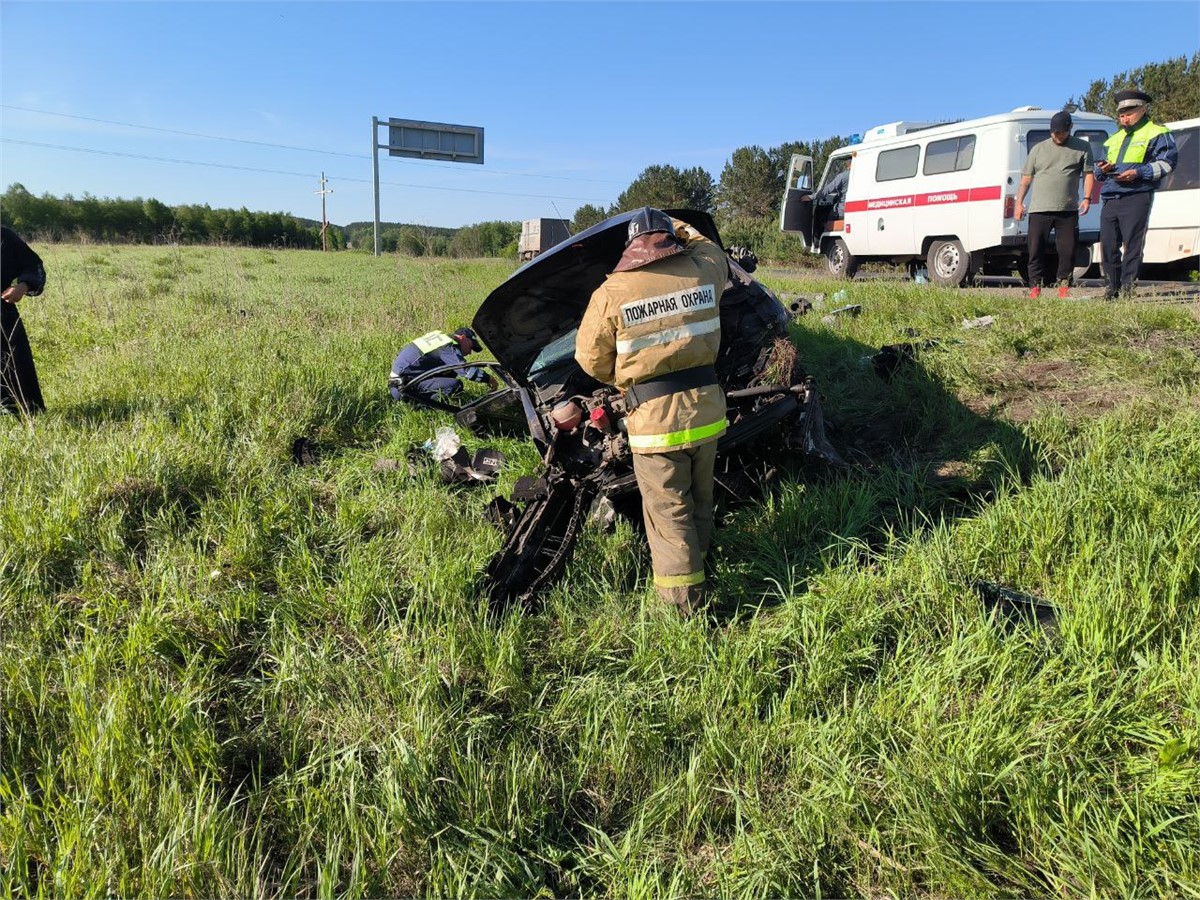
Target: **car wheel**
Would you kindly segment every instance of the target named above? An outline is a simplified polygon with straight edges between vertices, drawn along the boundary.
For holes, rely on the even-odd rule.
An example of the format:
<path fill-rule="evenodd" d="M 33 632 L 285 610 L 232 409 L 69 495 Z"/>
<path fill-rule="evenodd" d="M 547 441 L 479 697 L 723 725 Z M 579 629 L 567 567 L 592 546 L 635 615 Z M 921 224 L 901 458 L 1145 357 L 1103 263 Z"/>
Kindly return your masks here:
<path fill-rule="evenodd" d="M 927 267 L 931 281 L 942 286 L 957 287 L 965 282 L 970 272 L 970 258 L 957 238 L 946 241 L 936 241 L 931 246 L 927 258 Z"/>
<path fill-rule="evenodd" d="M 839 278 L 853 279 L 858 267 L 858 262 L 855 256 L 850 252 L 842 239 L 836 237 L 827 244 L 825 254 L 828 270 L 831 276 Z"/>

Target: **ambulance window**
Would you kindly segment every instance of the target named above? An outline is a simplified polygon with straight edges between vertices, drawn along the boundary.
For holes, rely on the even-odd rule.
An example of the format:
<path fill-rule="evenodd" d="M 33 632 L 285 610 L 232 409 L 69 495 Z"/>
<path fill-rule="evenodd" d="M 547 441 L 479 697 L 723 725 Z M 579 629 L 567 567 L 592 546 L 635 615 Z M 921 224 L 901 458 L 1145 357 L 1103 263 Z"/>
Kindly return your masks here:
<path fill-rule="evenodd" d="M 1073 136 L 1081 138 L 1088 141 L 1093 156 L 1093 160 L 1100 160 L 1105 158 L 1105 143 L 1108 137 L 1107 132 L 1096 130 L 1081 130 L 1075 132 Z"/>
<path fill-rule="evenodd" d="M 793 190 L 811 190 L 810 177 L 811 172 L 807 169 L 796 169 L 791 174 L 791 181 L 789 188 Z"/>
<path fill-rule="evenodd" d="M 876 173 L 876 181 L 880 182 L 907 178 L 916 176 L 920 152 L 919 145 L 912 146 L 881 152 L 878 157 Z"/>
<path fill-rule="evenodd" d="M 975 141 L 975 135 L 966 135 L 929 143 L 927 147 L 923 172 L 926 176 L 967 170 L 972 166 Z"/>
<path fill-rule="evenodd" d="M 1026 136 L 1026 145 L 1027 153 L 1036 145 L 1050 138 L 1050 132 L 1047 130 L 1030 130 Z"/>
<path fill-rule="evenodd" d="M 1176 168 L 1162 179 L 1158 188 L 1159 192 L 1200 188 L 1200 128 L 1193 126 L 1173 132 L 1177 147 L 1178 159 Z"/>

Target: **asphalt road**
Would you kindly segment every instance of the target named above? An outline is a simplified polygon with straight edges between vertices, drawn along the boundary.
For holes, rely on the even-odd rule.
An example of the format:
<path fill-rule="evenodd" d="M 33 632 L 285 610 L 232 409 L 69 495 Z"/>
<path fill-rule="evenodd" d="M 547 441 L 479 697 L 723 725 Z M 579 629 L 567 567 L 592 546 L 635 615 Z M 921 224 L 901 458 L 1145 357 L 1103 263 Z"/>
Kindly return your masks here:
<path fill-rule="evenodd" d="M 1148 301 L 1167 300 L 1178 302 L 1200 301 L 1200 282 L 1156 280 L 1139 280 L 1135 299 Z M 1100 278 L 1085 278 L 1077 280 L 1072 290 L 1072 296 L 1089 297 L 1102 295 L 1107 286 L 1107 280 Z M 1003 288 L 1027 290 L 1020 279 L 1013 277 L 986 276 L 981 278 L 976 286 L 984 289 L 991 288 Z M 1053 295 L 1056 287 L 1044 288 L 1044 293 Z"/>
<path fill-rule="evenodd" d="M 1148 302 L 1200 302 L 1200 282 L 1152 279 L 1139 281 L 1136 299 Z M 999 276 L 982 276 L 976 282 L 965 289 L 996 290 L 1001 289 L 1013 292 L 1024 292 L 1028 290 L 1019 278 Z M 897 268 L 860 271 L 851 282 L 847 282 L 847 287 L 856 282 L 911 282 L 904 270 Z M 1108 284 L 1105 278 L 1084 278 L 1077 280 L 1070 295 L 1077 299 L 1100 298 Z M 778 273 L 793 277 L 828 278 L 823 267 L 811 269 L 776 269 Z M 1056 289 L 1052 287 L 1043 290 L 1052 296 Z"/>

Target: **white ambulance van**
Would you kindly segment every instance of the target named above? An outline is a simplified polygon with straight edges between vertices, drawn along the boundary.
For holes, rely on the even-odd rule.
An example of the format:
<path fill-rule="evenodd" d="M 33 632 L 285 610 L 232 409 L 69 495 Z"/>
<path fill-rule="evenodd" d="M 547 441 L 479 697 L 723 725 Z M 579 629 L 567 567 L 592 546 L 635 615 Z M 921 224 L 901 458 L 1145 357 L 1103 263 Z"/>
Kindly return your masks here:
<path fill-rule="evenodd" d="M 1157 265 L 1166 268 L 1166 274 L 1181 277 L 1200 268 L 1200 117 L 1180 121 L 1163 123 L 1172 133 L 1177 143 L 1178 159 L 1176 168 L 1162 180 L 1156 190 L 1149 221 L 1143 256 L 1143 265 Z M 1101 245 L 1097 242 L 1094 246 L 1094 261 L 1103 267 Z"/>
<path fill-rule="evenodd" d="M 1023 106 L 1011 112 L 948 124 L 896 122 L 870 129 L 859 142 L 835 151 L 814 190 L 812 157 L 793 155 L 781 211 L 781 231 L 798 233 L 810 251 L 824 255 L 831 275 L 851 278 L 863 261 L 885 261 L 914 268 L 924 265 L 932 282 L 956 287 L 976 275 L 1009 275 L 1015 270 L 1025 276 L 1028 263 L 1027 243 L 1028 219 L 1014 220 L 1015 199 L 1028 149 L 1049 137 L 1049 122 L 1055 111 Z M 1107 116 L 1073 111 L 1074 135 L 1088 140 L 1095 156 L 1117 125 Z M 1100 208 L 1096 202 L 1081 220 L 1075 274 L 1082 275 L 1092 263 L 1092 244 L 1099 238 Z M 852 160 L 843 211 L 813 202 L 813 195 L 848 164 Z"/>

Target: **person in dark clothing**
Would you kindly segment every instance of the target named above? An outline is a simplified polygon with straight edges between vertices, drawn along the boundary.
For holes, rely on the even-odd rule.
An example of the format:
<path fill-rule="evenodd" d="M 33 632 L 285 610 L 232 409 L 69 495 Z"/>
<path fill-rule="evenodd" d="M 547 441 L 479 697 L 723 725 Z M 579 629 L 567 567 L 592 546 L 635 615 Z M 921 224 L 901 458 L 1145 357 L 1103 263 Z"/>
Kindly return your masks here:
<path fill-rule="evenodd" d="M 44 409 L 44 403 L 28 338 L 17 307 L 18 302 L 25 296 L 38 296 L 45 286 L 45 271 L 40 257 L 16 233 L 6 226 L 0 226 L 0 334 L 0 412 L 33 414 Z"/>
<path fill-rule="evenodd" d="M 829 227 L 829 223 L 844 219 L 845 213 L 845 202 L 853 157 L 845 157 L 845 167 L 826 182 L 815 194 L 802 196 L 802 200 L 812 202 L 814 206 L 814 233 L 821 233 Z"/>
<path fill-rule="evenodd" d="M 852 160 L 847 159 L 846 167 L 830 179 L 814 196 L 813 200 L 819 205 L 830 207 L 829 220 L 835 220 L 844 218 L 845 203 Z"/>
<path fill-rule="evenodd" d="M 456 395 L 463 390 L 463 383 L 453 374 L 428 379 L 402 393 L 401 386 L 436 368 L 466 363 L 465 357 L 482 349 L 473 330 L 463 326 L 450 335 L 437 331 L 430 332 L 406 345 L 397 356 L 393 364 L 389 381 L 390 395 L 396 400 L 415 397 L 419 399 L 434 400 Z M 493 388 L 496 384 L 495 378 L 484 369 L 471 367 L 461 371 L 461 375 L 469 380 L 486 383 Z"/>

